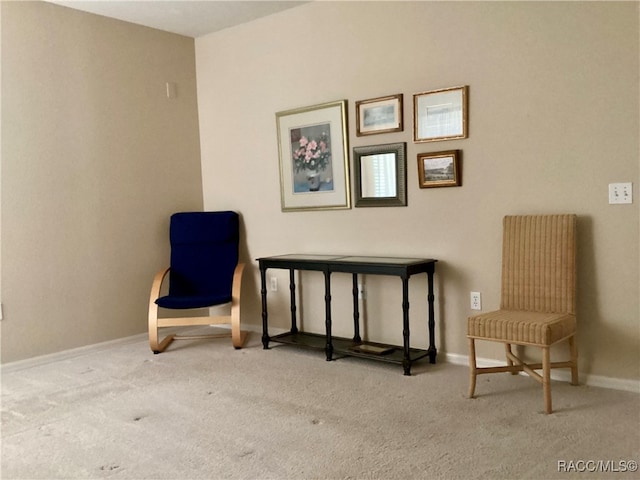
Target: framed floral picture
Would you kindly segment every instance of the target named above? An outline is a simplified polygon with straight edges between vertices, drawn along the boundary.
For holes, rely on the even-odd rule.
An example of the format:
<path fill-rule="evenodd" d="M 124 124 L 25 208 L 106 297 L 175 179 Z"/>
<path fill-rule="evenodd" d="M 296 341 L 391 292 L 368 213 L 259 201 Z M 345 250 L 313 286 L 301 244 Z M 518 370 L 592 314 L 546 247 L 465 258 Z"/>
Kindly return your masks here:
<path fill-rule="evenodd" d="M 389 96 L 359 101 L 356 102 L 356 114 L 357 136 L 403 131 L 403 93 Z"/>
<path fill-rule="evenodd" d="M 276 113 L 278 139 L 281 197 L 282 211 L 334 209 L 351 209 L 346 111 L 347 101 L 341 100 L 323 104 L 284 111 Z"/>
<path fill-rule="evenodd" d="M 461 186 L 460 163 L 460 150 L 453 150 L 447 151 L 431 153 L 422 153 L 417 155 L 418 163 L 418 172 L 419 188 L 425 188 L 436 187 Z"/>

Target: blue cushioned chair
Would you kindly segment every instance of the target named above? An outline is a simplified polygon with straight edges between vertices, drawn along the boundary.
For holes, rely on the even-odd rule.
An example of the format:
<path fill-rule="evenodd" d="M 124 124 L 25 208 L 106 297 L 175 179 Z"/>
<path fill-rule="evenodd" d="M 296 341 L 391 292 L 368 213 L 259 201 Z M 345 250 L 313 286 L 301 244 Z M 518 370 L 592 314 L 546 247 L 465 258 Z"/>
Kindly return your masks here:
<path fill-rule="evenodd" d="M 233 347 L 241 348 L 247 333 L 240 330 L 240 295 L 242 275 L 244 264 L 238 263 L 239 227 L 239 218 L 237 213 L 229 211 L 221 212 L 187 212 L 172 214 L 170 221 L 170 236 L 171 252 L 170 267 L 162 270 L 156 275 L 152 285 L 149 306 L 149 339 L 151 350 L 156 354 L 164 351 L 174 339 L 213 338 L 231 335 Z M 163 327 L 175 327 L 220 324 L 231 324 L 231 333 L 218 334 L 179 336 L 171 333 L 159 342 L 159 329 Z M 174 318 L 158 318 L 158 307 L 170 309 L 198 309 L 218 306 L 230 303 L 230 315 Z M 169 274 L 169 287 L 167 295 L 161 296 L 160 292 L 166 275 Z"/>

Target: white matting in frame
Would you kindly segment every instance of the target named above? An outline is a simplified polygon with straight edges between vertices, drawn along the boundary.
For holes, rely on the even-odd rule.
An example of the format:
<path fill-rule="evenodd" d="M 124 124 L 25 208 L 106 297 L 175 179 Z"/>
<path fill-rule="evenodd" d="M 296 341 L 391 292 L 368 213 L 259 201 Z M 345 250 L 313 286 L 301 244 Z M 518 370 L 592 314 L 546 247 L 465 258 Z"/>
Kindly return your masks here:
<path fill-rule="evenodd" d="M 466 138 L 468 134 L 468 116 L 467 112 L 468 96 L 468 86 L 461 86 L 414 94 L 414 117 L 413 140 L 417 143 Z"/>

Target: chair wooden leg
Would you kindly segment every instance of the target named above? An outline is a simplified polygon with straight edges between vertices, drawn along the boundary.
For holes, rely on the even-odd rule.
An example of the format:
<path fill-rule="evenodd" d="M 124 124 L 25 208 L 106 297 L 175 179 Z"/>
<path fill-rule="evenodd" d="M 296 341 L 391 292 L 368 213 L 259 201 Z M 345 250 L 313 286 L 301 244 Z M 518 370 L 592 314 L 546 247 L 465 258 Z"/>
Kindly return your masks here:
<path fill-rule="evenodd" d="M 505 352 L 507 360 L 507 365 L 510 367 L 514 366 L 513 360 L 511 358 L 512 354 L 513 355 L 512 351 L 512 347 L 510 343 L 505 343 Z M 512 375 L 516 375 L 520 372 L 514 370 L 510 372 Z"/>
<path fill-rule="evenodd" d="M 169 335 L 159 342 L 158 315 L 158 307 L 154 303 L 149 309 L 148 326 L 149 344 L 151 349 L 154 354 L 158 354 L 164 351 L 170 343 L 174 340 L 175 336 L 174 334 Z"/>
<path fill-rule="evenodd" d="M 476 356 L 475 349 L 475 339 L 469 337 L 469 359 L 470 379 L 469 394 L 469 398 L 473 398 L 475 392 L 477 372 Z"/>
<path fill-rule="evenodd" d="M 149 343 L 151 349 L 154 354 L 158 354 L 164 351 L 170 343 L 174 340 L 175 336 L 174 334 L 169 335 L 159 342 L 158 317 L 158 307 L 154 303 L 149 309 L 148 325 Z"/>
<path fill-rule="evenodd" d="M 243 263 L 239 263 L 235 268 L 232 287 L 231 321 L 232 343 L 235 349 L 239 349 L 243 346 L 246 336 L 246 332 L 241 332 L 240 317 L 240 297 L 242 277 L 245 265 Z"/>
<path fill-rule="evenodd" d="M 162 284 L 170 269 L 168 268 L 159 271 L 155 276 L 151 288 L 148 313 L 148 330 L 150 347 L 154 354 L 158 354 L 165 350 L 168 345 L 173 341 L 175 335 L 170 335 L 168 336 L 160 342 L 158 336 L 158 307 L 155 301 L 159 296 L 160 291 Z"/>
<path fill-rule="evenodd" d="M 552 413 L 551 383 L 550 373 L 551 369 L 550 362 L 550 347 L 543 347 L 542 364 L 543 371 L 542 380 L 544 397 L 545 409 L 546 413 L 548 414 Z"/>
<path fill-rule="evenodd" d="M 570 350 L 570 359 L 572 365 L 571 368 L 571 385 L 579 385 L 578 368 L 578 355 L 576 342 L 575 335 L 568 339 Z"/>
<path fill-rule="evenodd" d="M 158 340 L 157 329 L 154 338 L 153 338 L 150 330 L 150 347 L 154 354 L 158 354 L 163 352 L 174 339 L 175 335 L 169 335 L 159 342 Z"/>
<path fill-rule="evenodd" d="M 234 348 L 238 349 L 242 347 L 244 339 L 243 333 L 240 328 L 239 304 L 237 305 L 232 305 L 231 320 L 231 329 L 232 343 Z"/>

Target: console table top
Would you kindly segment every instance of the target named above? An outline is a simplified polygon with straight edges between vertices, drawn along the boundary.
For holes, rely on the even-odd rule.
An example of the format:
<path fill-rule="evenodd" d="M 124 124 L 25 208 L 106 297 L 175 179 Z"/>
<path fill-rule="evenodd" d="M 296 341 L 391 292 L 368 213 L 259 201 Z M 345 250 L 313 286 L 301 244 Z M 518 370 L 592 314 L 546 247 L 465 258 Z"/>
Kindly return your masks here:
<path fill-rule="evenodd" d="M 258 261 L 293 262 L 317 262 L 337 264 L 378 264 L 401 265 L 409 265 L 435 262 L 438 260 L 431 259 L 408 257 L 393 257 L 371 256 L 335 255 L 309 254 L 286 254 L 274 256 L 257 258 Z"/>

